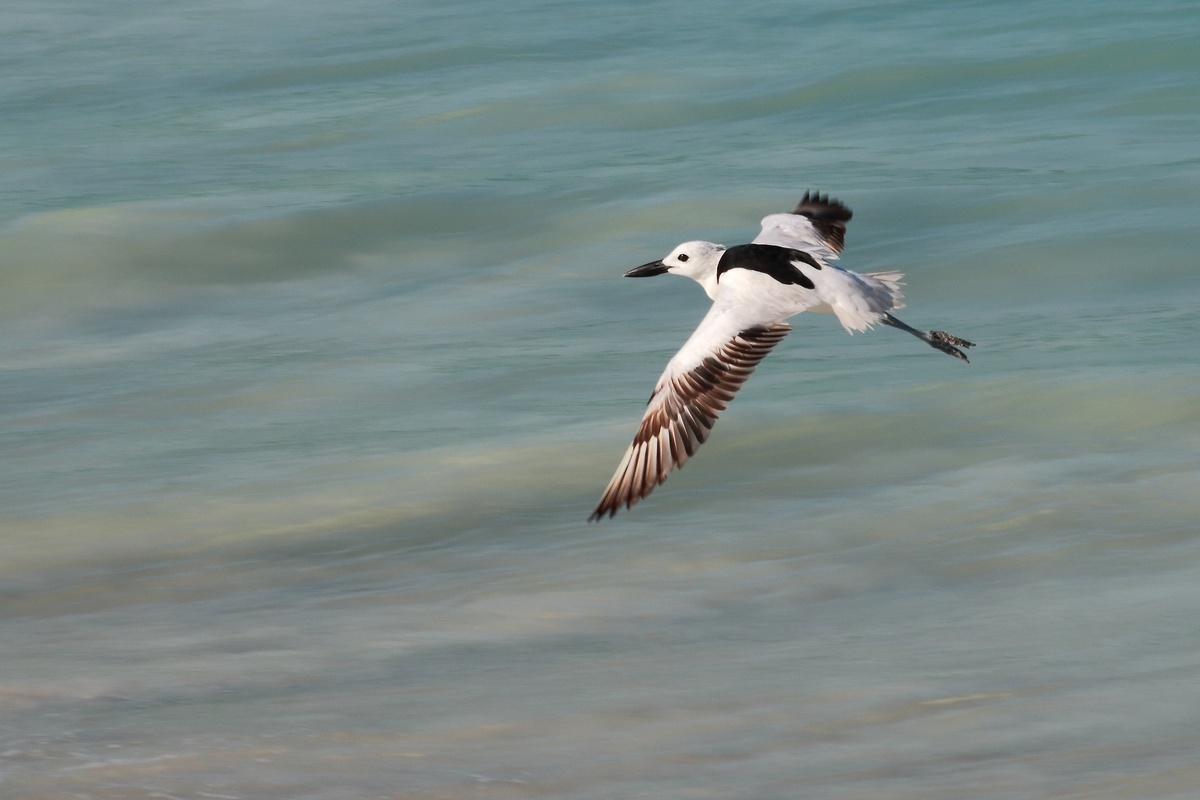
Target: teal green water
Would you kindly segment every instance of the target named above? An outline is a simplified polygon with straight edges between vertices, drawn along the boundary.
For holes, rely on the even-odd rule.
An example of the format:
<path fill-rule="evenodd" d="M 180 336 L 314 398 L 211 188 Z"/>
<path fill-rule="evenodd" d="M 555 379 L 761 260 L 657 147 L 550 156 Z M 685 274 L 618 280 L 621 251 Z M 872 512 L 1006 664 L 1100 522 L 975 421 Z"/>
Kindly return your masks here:
<path fill-rule="evenodd" d="M 1181 2 L 1117 3 L 619 3 L 611 5 L 201 2 L 183 8 L 124 1 L 8 4 L 0 22 L 0 750 L 0 794 L 17 798 L 756 798 L 1191 798 L 1200 779 L 1199 667 L 1200 226 L 1200 10 Z M 764 214 L 788 209 L 807 188 L 831 192 L 855 210 L 843 262 L 852 269 L 906 272 L 908 323 L 948 330 L 979 343 L 964 366 L 888 329 L 849 338 L 830 317 L 803 315 L 731 406 L 698 456 L 636 509 L 596 526 L 584 522 L 629 441 L 652 383 L 708 304 L 690 281 L 623 281 L 621 273 L 689 239 L 746 242 Z"/>

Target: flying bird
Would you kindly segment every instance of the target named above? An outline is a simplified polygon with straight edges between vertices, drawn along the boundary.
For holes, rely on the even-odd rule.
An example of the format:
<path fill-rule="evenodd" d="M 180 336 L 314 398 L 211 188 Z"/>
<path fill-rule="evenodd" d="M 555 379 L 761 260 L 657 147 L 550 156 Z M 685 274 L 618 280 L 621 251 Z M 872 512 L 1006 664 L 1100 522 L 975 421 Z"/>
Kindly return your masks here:
<path fill-rule="evenodd" d="M 664 274 L 682 275 L 699 282 L 714 304 L 659 378 L 633 440 L 588 521 L 595 521 L 635 504 L 663 482 L 671 471 L 682 466 L 707 438 L 716 419 L 763 358 L 793 329 L 784 320 L 806 310 L 834 314 L 847 332 L 866 331 L 878 322 L 910 333 L 940 351 L 967 362 L 963 349 L 974 344 L 942 331 L 918 330 L 889 313 L 902 307 L 901 272 L 891 271 L 860 274 L 834 265 L 844 247 L 845 230 L 853 212 L 839 200 L 808 191 L 792 212 L 767 215 L 761 222 L 761 230 L 751 243 L 729 247 L 706 241 L 690 241 L 679 245 L 664 258 L 628 270 L 625 277 L 647 277 Z"/>

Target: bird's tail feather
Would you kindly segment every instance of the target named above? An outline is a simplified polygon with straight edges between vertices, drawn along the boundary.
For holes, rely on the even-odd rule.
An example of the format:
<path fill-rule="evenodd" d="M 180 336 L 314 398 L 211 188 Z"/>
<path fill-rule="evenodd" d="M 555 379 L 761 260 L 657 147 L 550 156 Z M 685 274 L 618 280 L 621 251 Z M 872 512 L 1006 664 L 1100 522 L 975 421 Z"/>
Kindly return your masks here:
<path fill-rule="evenodd" d="M 856 291 L 837 293 L 836 299 L 830 305 L 845 330 L 851 333 L 870 329 L 888 311 L 904 307 L 902 285 L 903 273 L 893 270 L 862 274 L 845 271 L 846 276 L 854 280 Z"/>

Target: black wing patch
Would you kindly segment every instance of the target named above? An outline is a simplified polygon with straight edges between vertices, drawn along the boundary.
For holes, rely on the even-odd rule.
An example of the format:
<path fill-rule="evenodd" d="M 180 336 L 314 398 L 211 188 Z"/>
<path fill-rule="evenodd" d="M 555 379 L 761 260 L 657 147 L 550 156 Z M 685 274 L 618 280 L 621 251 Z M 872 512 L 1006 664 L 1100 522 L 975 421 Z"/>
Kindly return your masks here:
<path fill-rule="evenodd" d="M 813 226 L 835 252 L 839 253 L 843 250 L 846 224 L 852 217 L 852 211 L 839 201 L 828 196 L 806 191 L 803 197 L 791 213 L 804 216 L 812 222 Z"/>
<path fill-rule="evenodd" d="M 810 254 L 803 251 L 766 244 L 756 244 L 752 243 L 730 247 L 722 255 L 717 268 L 718 282 L 722 274 L 728 270 L 738 268 L 758 271 L 768 275 L 783 284 L 798 285 L 811 290 L 815 288 L 814 282 L 793 263 L 798 261 L 820 270 L 822 266 Z"/>

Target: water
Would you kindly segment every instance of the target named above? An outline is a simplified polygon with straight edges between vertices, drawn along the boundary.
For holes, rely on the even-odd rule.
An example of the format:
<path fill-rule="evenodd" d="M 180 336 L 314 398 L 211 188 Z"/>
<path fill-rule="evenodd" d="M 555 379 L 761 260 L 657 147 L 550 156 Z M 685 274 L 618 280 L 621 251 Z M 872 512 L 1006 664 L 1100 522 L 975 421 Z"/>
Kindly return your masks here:
<path fill-rule="evenodd" d="M 917 2 L 539 4 L 347 2 L 17 3 L 0 16 L 0 204 L 0 793 L 13 798 L 1192 798 L 1200 781 L 1198 463 L 1200 180 L 1200 11 L 1182 2 L 1011 4 Z M 629 440 L 650 386 L 708 302 L 688 281 L 623 281 L 619 274 L 692 238 L 745 242 L 763 214 L 788 208 L 807 187 L 830 191 L 854 208 L 845 264 L 907 272 L 907 321 L 978 341 L 967 367 L 888 329 L 848 338 L 830 318 L 804 315 L 733 404 L 698 457 L 635 510 L 594 526 L 584 522 Z"/>

